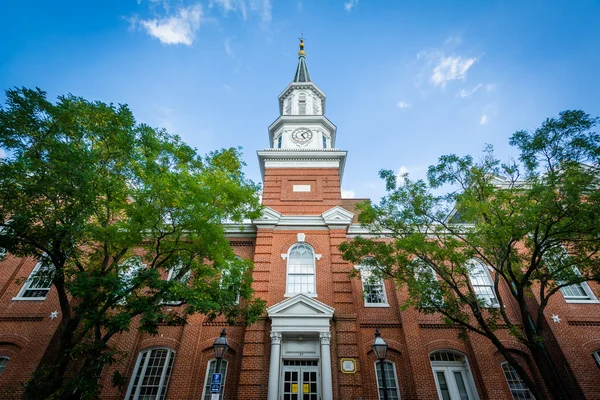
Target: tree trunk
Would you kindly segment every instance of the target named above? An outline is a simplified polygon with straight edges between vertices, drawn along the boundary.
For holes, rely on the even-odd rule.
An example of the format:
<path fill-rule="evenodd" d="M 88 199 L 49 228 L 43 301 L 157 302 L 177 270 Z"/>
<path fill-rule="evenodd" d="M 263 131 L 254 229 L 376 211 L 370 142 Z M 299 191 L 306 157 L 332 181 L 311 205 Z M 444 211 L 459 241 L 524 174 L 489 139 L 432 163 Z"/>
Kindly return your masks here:
<path fill-rule="evenodd" d="M 558 400 L 568 400 L 569 398 L 565 386 L 554 365 L 546 349 L 541 345 L 537 346 L 533 346 L 529 348 L 532 354 L 534 363 L 535 363 L 553 399 Z"/>

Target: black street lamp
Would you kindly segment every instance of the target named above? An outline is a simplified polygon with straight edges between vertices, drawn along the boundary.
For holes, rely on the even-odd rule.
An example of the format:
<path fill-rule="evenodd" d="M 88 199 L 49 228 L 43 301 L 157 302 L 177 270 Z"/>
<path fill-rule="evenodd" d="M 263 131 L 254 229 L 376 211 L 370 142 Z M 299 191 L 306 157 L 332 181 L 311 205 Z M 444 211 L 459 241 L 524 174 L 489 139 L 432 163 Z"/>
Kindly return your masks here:
<path fill-rule="evenodd" d="M 378 328 L 376 328 L 374 341 L 372 345 L 373 350 L 380 363 L 380 370 L 383 387 L 383 394 L 384 392 L 383 400 L 388 400 L 387 384 L 386 384 L 384 364 L 388 347 L 387 343 L 382 338 Z"/>
<path fill-rule="evenodd" d="M 217 360 L 216 364 L 215 373 L 219 373 L 220 371 L 221 361 L 228 350 L 230 346 L 229 345 L 226 336 L 226 328 L 224 328 L 221 333 L 219 337 L 215 341 L 213 345 L 216 360 Z"/>

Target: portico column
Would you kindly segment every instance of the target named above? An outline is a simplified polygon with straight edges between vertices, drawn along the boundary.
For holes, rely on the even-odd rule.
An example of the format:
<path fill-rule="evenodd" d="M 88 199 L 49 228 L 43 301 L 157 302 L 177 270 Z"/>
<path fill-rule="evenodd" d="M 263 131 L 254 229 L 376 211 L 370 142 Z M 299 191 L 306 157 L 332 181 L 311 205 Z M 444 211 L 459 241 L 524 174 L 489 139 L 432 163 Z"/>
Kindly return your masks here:
<path fill-rule="evenodd" d="M 320 340 L 321 360 L 322 391 L 322 400 L 333 400 L 332 383 L 331 359 L 330 348 L 331 332 L 321 332 L 319 335 Z"/>
<path fill-rule="evenodd" d="M 268 400 L 278 400 L 278 387 L 280 372 L 280 360 L 281 344 L 282 336 L 281 332 L 271 332 L 270 336 L 271 338 L 271 345 L 270 364 L 268 384 Z"/>

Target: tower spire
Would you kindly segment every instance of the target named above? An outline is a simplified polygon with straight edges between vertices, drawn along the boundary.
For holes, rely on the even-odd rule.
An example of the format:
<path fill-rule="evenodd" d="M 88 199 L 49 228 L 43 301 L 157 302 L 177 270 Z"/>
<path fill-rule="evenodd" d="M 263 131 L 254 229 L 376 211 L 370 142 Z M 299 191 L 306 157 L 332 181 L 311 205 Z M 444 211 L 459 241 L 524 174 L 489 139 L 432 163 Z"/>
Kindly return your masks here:
<path fill-rule="evenodd" d="M 298 56 L 299 56 L 297 69 L 294 77 L 293 82 L 311 82 L 310 76 L 306 62 L 305 56 L 306 54 L 304 48 L 304 40 L 303 35 L 299 38 L 300 42 L 299 45 L 300 51 L 299 49 Z"/>

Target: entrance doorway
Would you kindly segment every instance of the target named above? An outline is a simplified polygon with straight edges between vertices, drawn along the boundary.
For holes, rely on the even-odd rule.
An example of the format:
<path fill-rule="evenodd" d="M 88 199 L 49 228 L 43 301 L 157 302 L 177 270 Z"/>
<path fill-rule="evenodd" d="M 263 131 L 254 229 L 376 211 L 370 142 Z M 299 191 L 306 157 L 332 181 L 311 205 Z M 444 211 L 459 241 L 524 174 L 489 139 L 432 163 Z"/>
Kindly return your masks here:
<path fill-rule="evenodd" d="M 465 356 L 457 353 L 446 351 L 439 351 L 429 355 L 440 400 L 474 400 L 478 399 L 477 393 L 473 382 Z"/>
<path fill-rule="evenodd" d="M 281 386 L 282 391 L 279 399 L 286 400 L 319 400 L 319 379 L 318 360 L 283 360 Z"/>

